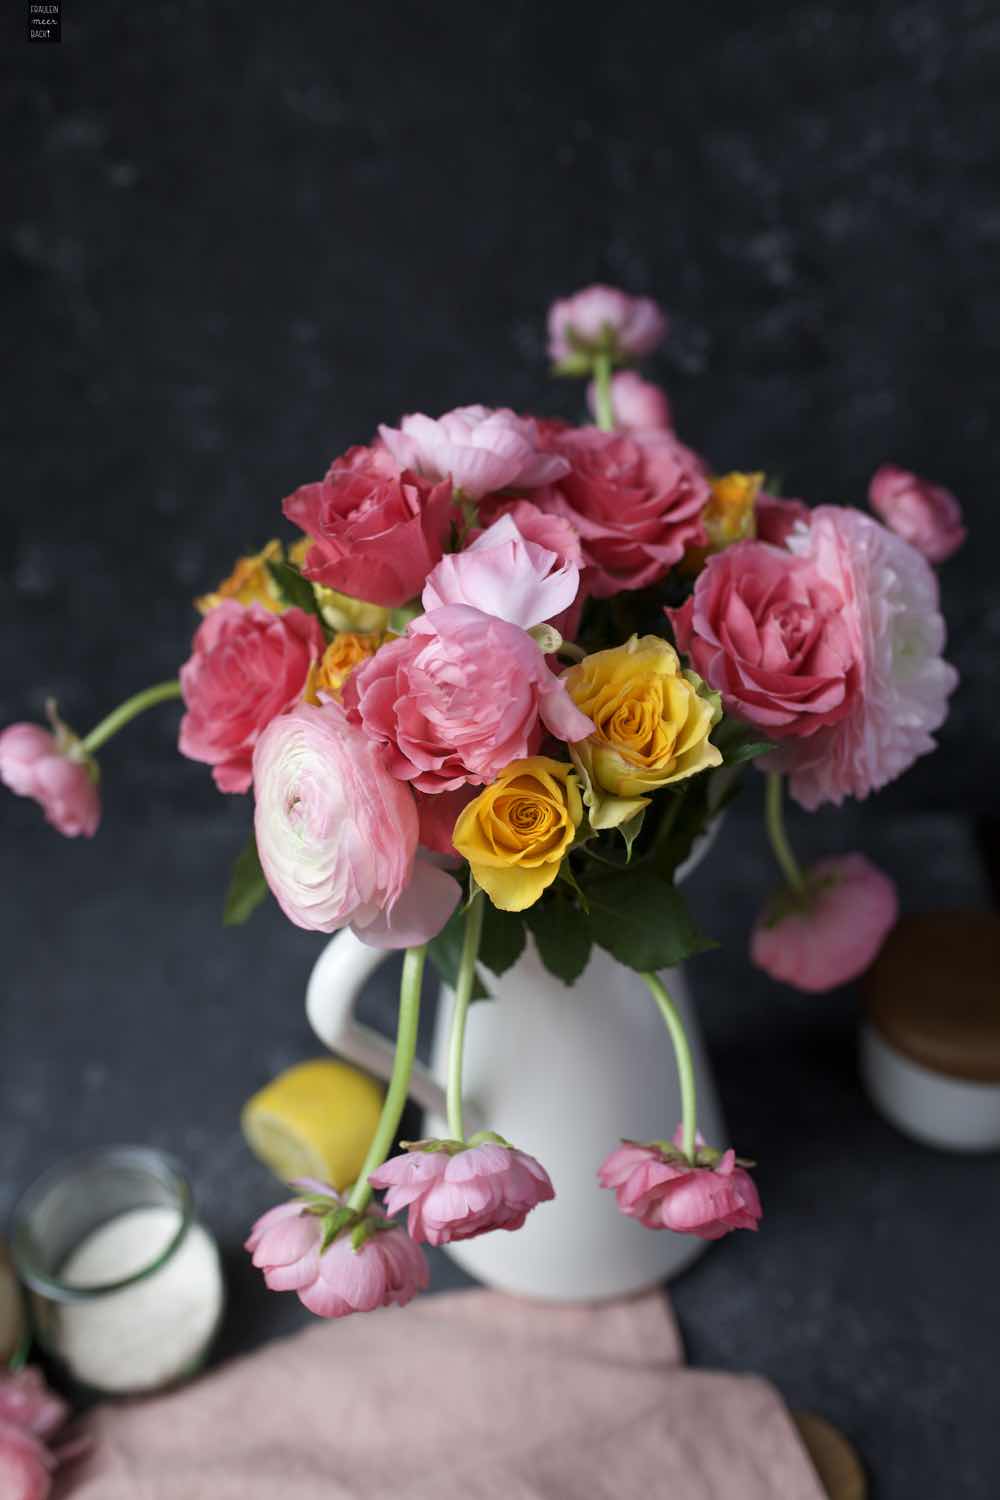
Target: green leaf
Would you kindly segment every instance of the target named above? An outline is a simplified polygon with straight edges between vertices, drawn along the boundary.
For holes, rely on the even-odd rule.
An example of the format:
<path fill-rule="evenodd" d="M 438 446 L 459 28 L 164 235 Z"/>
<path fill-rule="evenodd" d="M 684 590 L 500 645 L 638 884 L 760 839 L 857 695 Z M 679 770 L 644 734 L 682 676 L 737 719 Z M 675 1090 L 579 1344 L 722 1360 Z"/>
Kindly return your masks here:
<path fill-rule="evenodd" d="M 234 863 L 223 907 L 223 925 L 236 926 L 244 924 L 268 893 L 268 887 L 261 867 L 253 831 L 247 843 Z"/>
<path fill-rule="evenodd" d="M 480 943 L 479 958 L 494 974 L 501 975 L 514 964 L 521 954 L 525 943 L 524 920 L 521 914 L 501 911 L 492 905 L 484 894 L 479 898 L 486 902 Z"/>
<path fill-rule="evenodd" d="M 549 901 L 530 908 L 526 914 L 527 924 L 535 940 L 541 958 L 547 969 L 568 985 L 574 984 L 586 967 L 592 946 L 588 920 L 583 912 L 563 901 Z"/>
<path fill-rule="evenodd" d="M 428 945 L 428 954 L 435 966 L 442 981 L 453 989 L 457 982 L 464 939 L 465 913 L 461 905 L 453 914 L 444 928 Z M 477 977 L 473 985 L 472 1000 L 488 998 L 488 992 Z"/>
<path fill-rule="evenodd" d="M 278 589 L 284 603 L 288 606 L 297 607 L 322 619 L 320 608 L 313 587 L 295 566 L 285 561 L 268 560 L 267 565 L 271 577 Z"/>
<path fill-rule="evenodd" d="M 647 871 L 636 869 L 635 873 L 592 881 L 587 885 L 590 908 L 590 930 L 595 941 L 621 962 L 641 972 L 655 971 L 672 967 L 697 954 L 719 946 L 701 932 L 690 913 L 681 892 L 675 886 Z"/>
<path fill-rule="evenodd" d="M 757 729 L 727 715 L 713 730 L 710 737 L 713 744 L 722 752 L 724 765 L 733 766 L 744 763 L 775 748 L 774 743 L 765 739 Z"/>

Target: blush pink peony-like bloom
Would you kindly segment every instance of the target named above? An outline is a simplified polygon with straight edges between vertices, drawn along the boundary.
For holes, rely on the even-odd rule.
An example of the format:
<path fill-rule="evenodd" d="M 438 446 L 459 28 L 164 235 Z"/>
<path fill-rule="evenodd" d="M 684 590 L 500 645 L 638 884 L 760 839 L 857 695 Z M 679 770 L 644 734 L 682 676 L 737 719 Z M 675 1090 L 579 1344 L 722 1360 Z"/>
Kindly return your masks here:
<path fill-rule="evenodd" d="M 547 1172 L 535 1158 L 500 1141 L 489 1139 L 456 1151 L 425 1148 L 442 1143 L 423 1142 L 407 1152 L 390 1159 L 368 1177 L 374 1187 L 386 1190 L 385 1207 L 390 1214 L 408 1208 L 408 1232 L 413 1240 L 437 1246 L 469 1238 L 497 1229 L 516 1230 L 522 1226 L 529 1211 L 556 1196 Z"/>
<path fill-rule="evenodd" d="M 967 535 L 959 502 L 949 490 L 931 483 L 910 471 L 888 464 L 880 467 L 870 480 L 869 499 L 872 508 L 893 531 L 935 564 L 945 561 L 963 544 Z"/>
<path fill-rule="evenodd" d="M 74 758 L 72 740 L 61 746 L 59 735 L 32 723 L 15 723 L 0 733 L 0 781 L 18 796 L 29 797 L 39 803 L 49 824 L 66 837 L 84 836 L 92 838 L 99 826 L 101 811 L 96 768 L 87 758 Z"/>
<path fill-rule="evenodd" d="M 756 1187 L 746 1169 L 738 1164 L 732 1149 L 722 1154 L 704 1149 L 699 1136 L 699 1148 L 695 1154 L 696 1165 L 691 1165 L 677 1146 L 660 1143 L 642 1144 L 626 1141 L 609 1155 L 597 1173 L 602 1188 L 614 1189 L 619 1210 L 651 1229 L 665 1229 L 715 1240 L 736 1229 L 756 1230 L 763 1213 Z"/>
<path fill-rule="evenodd" d="M 785 889 L 765 907 L 755 925 L 750 943 L 753 963 L 776 979 L 810 993 L 823 993 L 856 978 L 872 964 L 898 917 L 898 897 L 893 881 L 859 852 L 823 859 L 805 873 L 806 891 L 801 897 Z"/>
<path fill-rule="evenodd" d="M 256 843 L 264 875 L 281 908 L 293 923 L 308 930 L 332 932 L 350 924 L 360 939 L 378 947 L 410 947 L 427 941 L 443 927 L 461 894 L 456 881 L 442 870 L 415 860 L 418 838 L 418 815 L 411 790 L 391 775 L 376 744 L 348 719 L 338 703 L 302 704 L 271 722 L 260 738 L 253 759 Z"/>
<path fill-rule="evenodd" d="M 192 654 L 178 674 L 187 711 L 180 725 L 179 749 L 186 757 L 213 766 L 213 777 L 220 791 L 242 793 L 251 787 L 253 751 L 265 727 L 302 697 L 312 664 L 322 655 L 326 643 L 318 619 L 295 607 L 277 615 L 258 604 L 244 605 L 225 600 L 209 612 L 195 634 Z"/>
<path fill-rule="evenodd" d="M 551 672 L 535 640 L 520 627 L 465 605 L 456 604 L 434 609 L 409 624 L 406 637 L 389 643 L 351 675 L 344 689 L 344 706 L 373 742 L 384 747 L 385 764 L 392 775 L 426 793 L 453 791 L 466 784 L 487 785 L 510 762 L 536 753 L 544 730 L 569 743 L 584 738 L 593 730 L 592 722 L 575 707 L 558 677 Z"/>
<path fill-rule="evenodd" d="M 587 590 L 598 597 L 610 597 L 622 591 L 643 588 L 662 579 L 689 547 L 707 541 L 701 515 L 712 495 L 701 460 L 668 430 L 607 434 L 594 426 L 555 432 L 548 441 L 571 463 L 570 473 L 538 503 L 567 518 L 579 534 L 587 567 L 584 579 Z"/>
<path fill-rule="evenodd" d="M 479 517 L 485 528 L 505 515 L 509 515 L 526 541 L 533 543 L 554 553 L 564 566 L 574 566 L 582 576 L 584 561 L 579 535 L 570 521 L 543 506 L 551 491 L 544 490 L 535 495 L 539 503 L 522 499 L 511 500 L 501 496 L 487 496 L 479 507 Z M 579 627 L 586 596 L 581 580 L 574 603 L 549 621 L 565 640 L 574 640 Z M 468 533 L 471 542 L 483 534 L 481 529 Z"/>
<path fill-rule="evenodd" d="M 346 594 L 388 608 L 400 607 L 418 595 L 429 571 L 441 557 L 455 513 L 450 483 L 434 482 L 396 464 L 389 453 L 377 447 L 356 447 L 334 461 L 323 481 L 302 486 L 283 502 L 284 515 L 308 535 L 312 541 L 303 570 L 305 577 Z"/>
<path fill-rule="evenodd" d="M 405 1306 L 420 1291 L 425 1290 L 430 1276 L 424 1254 L 404 1231 L 370 1209 L 363 1218 L 370 1231 L 357 1250 L 352 1243 L 350 1225 L 323 1251 L 324 1225 L 322 1212 L 315 1212 L 298 1198 L 268 1211 L 255 1223 L 245 1244 L 255 1267 L 263 1271 L 266 1285 L 273 1291 L 294 1291 L 309 1310 L 321 1317 L 338 1318 L 391 1305 Z M 331 1186 L 310 1182 L 295 1184 L 328 1199 L 331 1211 L 344 1204 Z"/>
<path fill-rule="evenodd" d="M 420 413 L 403 416 L 399 429 L 380 426 L 380 435 L 386 447 L 400 465 L 434 480 L 447 480 L 472 501 L 490 493 L 515 487 L 524 490 L 548 484 L 564 475 L 568 466 L 558 455 L 540 450 L 538 429 L 532 419 L 520 417 L 509 409 L 491 409 L 477 404 L 453 410 L 436 420 Z"/>
<path fill-rule="evenodd" d="M 797 499 L 777 497 L 762 491 L 757 497 L 754 506 L 756 539 L 782 548 L 795 526 L 801 522 L 808 524 L 811 511 L 805 503 Z"/>
<path fill-rule="evenodd" d="M 611 382 L 611 400 L 616 429 L 622 430 L 652 430 L 673 428 L 672 412 L 667 395 L 658 385 L 644 380 L 634 370 L 624 370 L 614 373 Z M 596 385 L 591 381 L 587 390 L 588 408 L 593 416 L 597 416 Z"/>
<path fill-rule="evenodd" d="M 478 535 L 464 551 L 444 556 L 429 576 L 421 598 L 427 612 L 448 604 L 465 604 L 526 629 L 556 618 L 574 604 L 579 590 L 580 570 L 576 563 L 565 561 L 559 553 L 525 538 L 511 513 L 506 513 Z"/>
<path fill-rule="evenodd" d="M 651 353 L 665 338 L 668 326 L 666 317 L 656 302 L 649 298 L 632 296 L 619 289 L 596 283 L 551 305 L 548 315 L 549 353 L 556 365 L 564 365 L 576 356 L 606 353 L 616 358 L 635 358 Z"/>

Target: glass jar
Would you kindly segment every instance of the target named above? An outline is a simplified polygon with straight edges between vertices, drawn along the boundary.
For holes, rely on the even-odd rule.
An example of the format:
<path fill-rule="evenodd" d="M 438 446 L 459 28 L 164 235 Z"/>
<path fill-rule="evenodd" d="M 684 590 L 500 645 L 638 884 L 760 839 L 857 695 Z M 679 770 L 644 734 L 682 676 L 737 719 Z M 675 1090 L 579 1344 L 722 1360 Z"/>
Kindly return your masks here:
<path fill-rule="evenodd" d="M 195 1218 L 191 1188 L 174 1160 L 156 1150 L 138 1147 L 101 1148 L 69 1159 L 40 1177 L 25 1193 L 15 1209 L 10 1246 L 18 1274 L 28 1288 L 35 1331 L 40 1342 L 78 1385 L 102 1394 L 122 1395 L 157 1390 L 187 1377 L 199 1369 L 220 1321 L 225 1293 L 217 1246 L 208 1232 Z"/>

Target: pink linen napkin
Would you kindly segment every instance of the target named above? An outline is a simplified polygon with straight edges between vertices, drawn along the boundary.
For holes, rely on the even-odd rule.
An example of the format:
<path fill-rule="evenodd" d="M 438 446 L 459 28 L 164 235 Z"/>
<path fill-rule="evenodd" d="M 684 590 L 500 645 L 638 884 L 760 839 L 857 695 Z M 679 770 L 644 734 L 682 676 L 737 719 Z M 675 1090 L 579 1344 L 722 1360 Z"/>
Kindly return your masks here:
<path fill-rule="evenodd" d="M 760 1378 L 686 1370 L 676 1323 L 661 1293 L 600 1305 L 545 1305 L 477 1290 L 440 1294 L 409 1306 L 318 1326 L 266 1347 L 172 1395 L 96 1411 L 89 1424 L 94 1452 L 61 1479 L 60 1500 L 433 1500 L 618 1500 L 634 1496 L 669 1496 L 673 1500 L 823 1500 L 823 1492 L 778 1393 Z"/>

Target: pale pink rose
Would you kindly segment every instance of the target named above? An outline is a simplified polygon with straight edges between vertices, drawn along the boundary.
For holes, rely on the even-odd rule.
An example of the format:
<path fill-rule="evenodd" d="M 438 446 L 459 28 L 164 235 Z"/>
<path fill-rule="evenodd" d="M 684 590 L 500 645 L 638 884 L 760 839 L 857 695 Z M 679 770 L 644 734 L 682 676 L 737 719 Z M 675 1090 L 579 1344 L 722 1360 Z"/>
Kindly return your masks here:
<path fill-rule="evenodd" d="M 505 515 L 509 515 L 526 541 L 533 543 L 554 553 L 563 565 L 575 567 L 580 573 L 585 565 L 579 534 L 569 520 L 543 507 L 550 490 L 535 492 L 538 502 L 494 496 L 485 497 L 479 506 L 479 516 L 484 528 Z M 549 621 L 565 640 L 574 641 L 579 626 L 586 595 L 581 581 L 574 603 L 553 618 Z M 483 534 L 482 529 L 469 532 L 469 539 L 473 541 Z"/>
<path fill-rule="evenodd" d="M 610 597 L 622 591 L 644 588 L 662 579 L 679 560 L 688 547 L 706 542 L 701 513 L 712 496 L 701 460 L 668 430 L 607 434 L 594 426 L 557 432 L 547 440 L 571 463 L 570 473 L 538 502 L 569 520 L 579 534 L 586 563 L 585 587 L 597 597 Z"/>
<path fill-rule="evenodd" d="M 659 306 L 650 298 L 632 296 L 617 288 L 596 284 L 551 304 L 548 315 L 549 353 L 556 364 L 572 360 L 574 355 L 607 353 L 616 358 L 633 358 L 648 354 L 662 342 L 667 332 L 667 320 Z"/>
<path fill-rule="evenodd" d="M 811 563 L 763 542 L 736 543 L 708 559 L 698 578 L 692 595 L 679 610 L 667 610 L 680 648 L 710 687 L 721 693 L 725 709 L 763 729 L 772 738 L 809 736 L 849 714 L 859 689 L 861 674 L 851 596 L 823 578 Z"/>
<path fill-rule="evenodd" d="M 465 604 L 526 629 L 557 617 L 576 601 L 581 574 L 577 564 L 565 562 L 557 552 L 525 539 L 511 514 L 507 513 L 478 535 L 464 551 L 444 556 L 428 577 L 421 599 L 427 612 L 447 604 Z"/>
<path fill-rule="evenodd" d="M 619 1210 L 651 1229 L 665 1229 L 715 1240 L 736 1229 L 756 1230 L 763 1213 L 756 1187 L 748 1172 L 736 1163 L 735 1152 L 707 1153 L 705 1164 L 701 1164 L 703 1148 L 700 1140 L 693 1166 L 676 1146 L 627 1142 L 611 1152 L 597 1173 L 602 1188 L 614 1189 Z"/>
<path fill-rule="evenodd" d="M 323 481 L 302 486 L 283 502 L 284 514 L 313 540 L 303 570 L 307 578 L 344 593 L 389 608 L 400 607 L 418 595 L 429 571 L 442 555 L 455 514 L 450 483 L 434 483 L 416 473 L 402 470 L 380 445 L 353 448 L 333 462 Z"/>
<path fill-rule="evenodd" d="M 389 1214 L 408 1207 L 408 1232 L 413 1240 L 436 1246 L 474 1237 L 496 1229 L 516 1230 L 522 1226 L 528 1214 L 537 1204 L 554 1199 L 555 1193 L 547 1172 L 535 1158 L 504 1143 L 485 1141 L 455 1152 L 415 1148 L 386 1162 L 368 1177 L 374 1187 L 387 1190 L 385 1202 Z"/>
<path fill-rule="evenodd" d="M 391 1305 L 403 1306 L 428 1285 L 429 1273 L 423 1253 L 407 1234 L 371 1209 L 364 1216 L 372 1231 L 356 1251 L 353 1246 L 350 1225 L 323 1251 L 323 1214 L 312 1212 L 300 1198 L 271 1209 L 256 1222 L 245 1245 L 270 1290 L 296 1292 L 302 1304 L 320 1317 L 338 1318 Z M 330 1210 L 343 1206 L 343 1199 L 327 1184 L 309 1182 L 301 1185 L 328 1198 Z"/>
<path fill-rule="evenodd" d="M 227 599 L 210 611 L 194 635 L 192 654 L 178 674 L 187 711 L 180 725 L 179 749 L 186 757 L 213 766 L 213 777 L 220 791 L 242 793 L 251 787 L 253 751 L 264 729 L 303 696 L 312 663 L 322 654 L 326 643 L 318 619 L 295 607 L 278 615 L 257 603 L 246 606 Z"/>
<path fill-rule="evenodd" d="M 488 784 L 510 762 L 536 753 L 545 727 L 557 738 L 574 743 L 593 731 L 593 723 L 576 708 L 559 679 L 551 672 L 535 640 L 521 628 L 468 606 L 455 604 L 433 610 L 409 623 L 406 637 L 389 643 L 353 673 L 343 691 L 344 706 L 372 740 L 384 747 L 385 763 L 392 775 L 427 793 L 452 791 L 466 784 Z"/>
<path fill-rule="evenodd" d="M 788 771 L 790 792 L 810 812 L 825 802 L 840 803 L 846 795 L 862 798 L 899 776 L 920 756 L 936 748 L 932 734 L 947 717 L 948 698 L 959 680 L 956 670 L 942 659 L 946 629 L 940 612 L 937 579 L 926 560 L 906 542 L 869 517 L 853 509 L 825 505 L 812 511 L 809 526 L 794 529 L 786 546 L 850 604 L 844 612 L 861 670 L 849 713 L 805 741 L 784 744 L 767 759 L 767 768 Z"/>
<path fill-rule="evenodd" d="M 65 836 L 93 836 L 99 826 L 101 811 L 95 768 L 87 758 L 75 759 L 72 744 L 62 749 L 57 737 L 40 726 L 29 723 L 15 723 L 0 733 L 0 780 L 16 795 L 29 797 L 39 803 L 49 824 Z"/>
<path fill-rule="evenodd" d="M 260 738 L 253 759 L 256 843 L 264 875 L 283 912 L 299 927 L 328 933 L 350 925 L 360 939 L 380 947 L 407 947 L 427 941 L 443 928 L 461 893 L 455 880 L 443 871 L 415 861 L 418 836 L 418 816 L 411 790 L 390 774 L 376 744 L 332 702 L 318 707 L 304 703 L 273 721 Z"/>
<path fill-rule="evenodd" d="M 945 561 L 963 544 L 967 535 L 959 502 L 949 490 L 933 484 L 910 471 L 886 463 L 877 470 L 869 484 L 869 500 L 872 508 L 893 531 L 935 564 Z"/>
<path fill-rule="evenodd" d="M 633 370 L 621 370 L 614 374 L 611 381 L 611 398 L 615 427 L 620 430 L 652 430 L 673 428 L 672 412 L 667 395 L 658 385 L 644 380 Z M 587 402 L 590 413 L 597 418 L 596 384 L 592 381 L 587 387 Z"/>
<path fill-rule="evenodd" d="M 859 852 L 823 859 L 806 872 L 806 892 L 800 898 L 785 889 L 767 905 L 755 924 L 751 941 L 751 956 L 755 964 L 776 979 L 809 993 L 822 993 L 856 978 L 872 964 L 898 917 L 898 899 L 894 882 Z"/>
<path fill-rule="evenodd" d="M 809 524 L 810 508 L 800 500 L 774 496 L 762 491 L 757 497 L 754 507 L 756 539 L 782 548 L 795 526 L 801 522 Z"/>
<path fill-rule="evenodd" d="M 449 481 L 469 499 L 476 500 L 491 492 L 512 488 L 529 489 L 550 483 L 566 472 L 567 464 L 559 456 L 540 450 L 536 425 L 532 419 L 519 417 L 511 410 L 472 405 L 454 410 L 435 420 L 421 413 L 403 416 L 399 429 L 380 426 L 381 440 L 399 464 L 431 479 Z"/>

